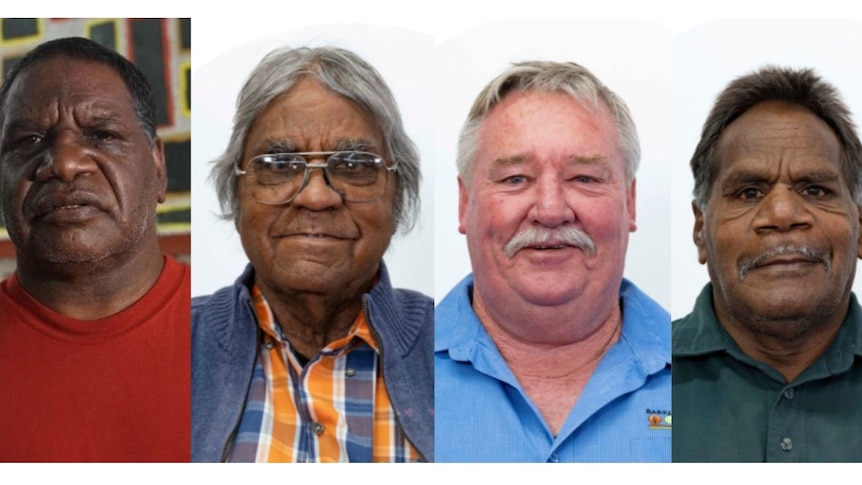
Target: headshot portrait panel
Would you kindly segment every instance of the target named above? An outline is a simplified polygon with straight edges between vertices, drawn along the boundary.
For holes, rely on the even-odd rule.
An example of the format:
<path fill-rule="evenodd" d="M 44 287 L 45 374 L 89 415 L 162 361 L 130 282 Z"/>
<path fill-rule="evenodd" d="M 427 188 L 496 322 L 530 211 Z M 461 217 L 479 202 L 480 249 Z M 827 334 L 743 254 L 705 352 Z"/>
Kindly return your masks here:
<path fill-rule="evenodd" d="M 189 188 L 191 20 L 175 18 L 0 18 L 0 221 L 0 389 L 0 461 L 125 462 L 190 461 L 190 345 Z"/>
<path fill-rule="evenodd" d="M 331 25 L 292 30 L 236 46 L 196 69 L 195 125 L 194 194 L 194 260 L 203 268 L 194 275 L 192 310 L 192 460 L 243 462 L 400 462 L 433 461 L 433 301 L 430 296 L 433 284 L 433 166 L 428 157 L 432 135 L 432 36 L 376 25 Z"/>
<path fill-rule="evenodd" d="M 662 306 L 669 304 L 669 218 L 669 29 L 656 23 L 626 20 L 522 20 L 490 21 L 440 43 L 436 51 L 435 116 L 436 223 L 435 334 L 435 451 L 440 462 L 647 462 L 670 461 L 670 318 Z"/>
<path fill-rule="evenodd" d="M 862 309 L 859 305 L 860 204 L 862 200 L 862 147 L 857 134 L 862 106 L 862 65 L 851 58 L 853 49 L 862 39 L 862 24 L 847 20 L 726 20 L 709 22 L 675 36 L 673 43 L 673 102 L 672 247 L 673 387 L 674 418 L 673 460 L 681 462 L 862 462 L 862 453 L 856 445 L 862 429 Z M 689 163 L 695 160 L 697 186 Z"/>

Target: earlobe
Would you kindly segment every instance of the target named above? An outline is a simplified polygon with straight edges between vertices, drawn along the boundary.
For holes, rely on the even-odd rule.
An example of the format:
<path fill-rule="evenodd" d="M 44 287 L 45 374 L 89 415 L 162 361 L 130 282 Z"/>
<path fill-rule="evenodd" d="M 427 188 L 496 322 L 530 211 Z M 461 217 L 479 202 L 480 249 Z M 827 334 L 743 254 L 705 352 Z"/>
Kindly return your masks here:
<path fill-rule="evenodd" d="M 166 199 L 167 183 L 166 166 L 164 154 L 164 147 L 162 141 L 159 137 L 156 137 L 153 142 L 152 154 L 156 170 L 156 178 L 158 186 L 158 202 L 163 203 Z"/>
<path fill-rule="evenodd" d="M 704 228 L 703 213 L 694 201 L 692 203 L 692 209 L 695 217 L 695 221 L 693 229 L 693 240 L 698 249 L 698 259 L 701 264 L 707 264 L 707 255 L 704 238 Z"/>
<path fill-rule="evenodd" d="M 466 234 L 465 228 L 466 220 L 466 209 L 468 202 L 468 196 L 469 198 L 468 190 L 463 181 L 459 175 L 458 179 L 459 197 L 459 220 L 458 231 L 462 234 Z"/>
<path fill-rule="evenodd" d="M 637 229 L 636 216 L 636 179 L 633 179 L 630 184 L 627 195 L 627 207 L 629 218 L 629 231 L 634 233 Z"/>
<path fill-rule="evenodd" d="M 858 230 L 859 232 L 857 240 L 857 258 L 862 258 L 862 207 L 857 207 L 857 211 L 859 214 L 859 221 Z"/>

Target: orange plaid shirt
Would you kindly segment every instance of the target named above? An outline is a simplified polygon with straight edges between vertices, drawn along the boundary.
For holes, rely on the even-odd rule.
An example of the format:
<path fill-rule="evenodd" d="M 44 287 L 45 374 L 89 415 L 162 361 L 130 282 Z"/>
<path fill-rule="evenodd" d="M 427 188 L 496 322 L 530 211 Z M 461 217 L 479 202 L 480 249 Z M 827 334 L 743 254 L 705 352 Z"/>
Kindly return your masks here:
<path fill-rule="evenodd" d="M 261 371 L 265 387 L 264 398 L 258 402 L 249 396 L 243 418 L 237 440 L 247 447 L 249 443 L 257 445 L 254 462 L 335 462 L 358 461 L 389 462 L 415 461 L 420 457 L 405 437 L 390 402 L 380 364 L 379 351 L 364 313 L 360 312 L 347 335 L 329 344 L 303 366 L 297 359 L 264 297 L 255 284 L 251 291 L 262 336 L 257 365 Z M 231 459 L 236 458 L 236 442 Z M 254 428 L 259 428 L 255 438 Z"/>

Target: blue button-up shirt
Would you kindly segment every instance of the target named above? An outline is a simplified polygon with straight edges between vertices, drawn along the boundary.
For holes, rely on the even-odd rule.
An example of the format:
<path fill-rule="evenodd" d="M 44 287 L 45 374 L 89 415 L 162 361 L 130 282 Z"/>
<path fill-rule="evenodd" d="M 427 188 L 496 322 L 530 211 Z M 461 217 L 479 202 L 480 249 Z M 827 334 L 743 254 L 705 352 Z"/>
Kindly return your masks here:
<path fill-rule="evenodd" d="M 604 355 L 557 436 L 553 436 L 538 409 L 518 382 L 471 307 L 473 281 L 472 274 L 460 282 L 436 307 L 435 320 L 435 445 L 437 462 L 614 462 L 671 461 L 671 394 L 670 315 L 628 280 L 623 280 L 620 293 L 623 322 L 620 339 Z"/>

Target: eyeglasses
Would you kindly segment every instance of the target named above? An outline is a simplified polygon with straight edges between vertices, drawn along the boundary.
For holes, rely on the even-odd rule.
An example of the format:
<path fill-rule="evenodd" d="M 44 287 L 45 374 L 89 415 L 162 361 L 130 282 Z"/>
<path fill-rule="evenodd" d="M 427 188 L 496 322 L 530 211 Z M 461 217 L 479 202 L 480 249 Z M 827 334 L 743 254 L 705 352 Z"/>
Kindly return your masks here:
<path fill-rule="evenodd" d="M 309 182 L 311 169 L 323 169 L 325 182 L 346 201 L 361 202 L 374 200 L 385 192 L 389 172 L 397 171 L 397 163 L 388 167 L 381 156 L 371 153 L 359 151 L 327 151 L 266 154 L 250 158 L 245 171 L 235 166 L 235 174 L 246 176 L 245 184 L 248 195 L 258 202 L 268 205 L 276 205 L 289 203 L 302 191 Z M 308 163 L 306 158 L 318 158 L 327 157 L 325 163 Z"/>

